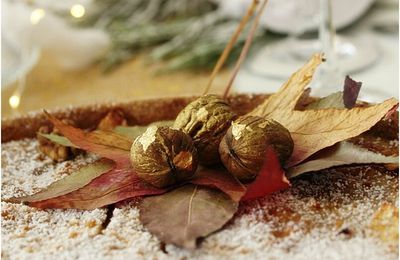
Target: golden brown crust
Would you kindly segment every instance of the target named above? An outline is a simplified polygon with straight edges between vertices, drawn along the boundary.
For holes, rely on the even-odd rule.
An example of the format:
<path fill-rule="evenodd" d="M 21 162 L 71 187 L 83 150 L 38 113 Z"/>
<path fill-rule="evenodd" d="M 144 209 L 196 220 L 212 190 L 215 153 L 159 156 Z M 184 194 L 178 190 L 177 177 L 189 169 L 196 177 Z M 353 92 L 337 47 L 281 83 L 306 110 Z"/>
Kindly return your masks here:
<path fill-rule="evenodd" d="M 97 125 L 100 121 L 109 111 L 117 109 L 122 111 L 126 117 L 129 125 L 146 125 L 155 121 L 174 119 L 181 109 L 197 97 L 192 96 L 190 97 L 162 98 L 158 99 L 134 100 L 129 102 L 110 104 L 103 104 L 59 109 L 48 111 L 58 118 L 67 118 L 75 121 L 77 126 L 81 128 L 91 128 Z M 40 126 L 49 125 L 50 124 L 43 112 L 35 112 L 27 115 L 2 120 L 2 135 L 1 139 L 2 143 L 14 140 L 18 140 L 23 138 L 34 137 Z M 244 114 L 262 102 L 266 95 L 243 95 L 232 95 L 228 100 L 235 111 L 239 114 Z"/>

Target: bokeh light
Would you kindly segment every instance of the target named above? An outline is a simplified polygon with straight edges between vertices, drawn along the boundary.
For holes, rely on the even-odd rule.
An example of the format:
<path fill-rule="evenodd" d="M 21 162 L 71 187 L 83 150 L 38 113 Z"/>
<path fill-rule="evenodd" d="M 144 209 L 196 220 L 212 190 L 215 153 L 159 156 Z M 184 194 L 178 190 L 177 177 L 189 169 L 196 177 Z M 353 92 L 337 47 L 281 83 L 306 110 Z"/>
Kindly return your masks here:
<path fill-rule="evenodd" d="M 37 24 L 43 19 L 45 15 L 45 11 L 43 9 L 39 8 L 38 9 L 34 9 L 31 14 L 30 18 L 30 22 L 35 25 L 36 24 Z"/>
<path fill-rule="evenodd" d="M 76 18 L 80 18 L 84 16 L 85 12 L 85 10 L 84 6 L 79 4 L 76 4 L 72 6 L 70 10 L 71 15 Z"/>
<path fill-rule="evenodd" d="M 18 107 L 20 103 L 20 97 L 16 95 L 12 95 L 9 99 L 9 105 L 12 106 L 10 107 L 14 109 L 18 108 Z"/>

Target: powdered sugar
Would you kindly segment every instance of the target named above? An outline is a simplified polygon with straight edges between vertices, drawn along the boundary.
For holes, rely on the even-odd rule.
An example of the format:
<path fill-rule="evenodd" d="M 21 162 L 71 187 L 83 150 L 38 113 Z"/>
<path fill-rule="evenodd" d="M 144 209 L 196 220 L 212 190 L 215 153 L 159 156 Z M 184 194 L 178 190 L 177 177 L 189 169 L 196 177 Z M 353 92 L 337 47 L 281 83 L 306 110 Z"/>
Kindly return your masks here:
<path fill-rule="evenodd" d="M 242 203 L 236 216 L 220 231 L 207 237 L 195 251 L 189 251 L 167 244 L 164 251 L 158 239 L 149 233 L 140 222 L 137 202 L 120 203 L 115 210 L 106 229 L 103 225 L 106 221 L 107 209 L 98 209 L 90 211 L 74 210 L 41 210 L 17 204 L 2 203 L 2 255 L 4 259 L 134 259 L 138 258 L 149 259 L 232 259 L 332 259 L 398 259 L 398 253 L 366 231 L 374 213 L 384 201 L 398 205 L 398 176 L 382 168 L 354 166 L 343 169 L 329 170 L 316 174 L 308 174 L 293 180 L 291 188 L 255 201 Z M 67 162 L 54 165 L 47 159 L 41 160 L 36 149 L 37 143 L 32 138 L 3 144 L 2 154 L 3 198 L 20 195 L 31 194 L 66 175 L 72 168 L 71 164 L 81 164 L 93 160 L 94 156 L 81 156 L 72 161 L 69 167 Z M 44 167 L 40 174 L 34 174 L 36 168 Z"/>
<path fill-rule="evenodd" d="M 80 155 L 72 161 L 67 161 L 60 163 L 55 163 L 50 159 L 42 155 L 38 150 L 38 141 L 31 139 L 24 139 L 19 141 L 13 141 L 3 144 L 2 145 L 2 155 L 1 159 L 2 167 L 2 197 L 6 199 L 12 196 L 19 196 L 32 194 L 46 187 L 53 182 L 64 177 L 82 165 L 93 161 L 96 157 L 93 155 Z"/>

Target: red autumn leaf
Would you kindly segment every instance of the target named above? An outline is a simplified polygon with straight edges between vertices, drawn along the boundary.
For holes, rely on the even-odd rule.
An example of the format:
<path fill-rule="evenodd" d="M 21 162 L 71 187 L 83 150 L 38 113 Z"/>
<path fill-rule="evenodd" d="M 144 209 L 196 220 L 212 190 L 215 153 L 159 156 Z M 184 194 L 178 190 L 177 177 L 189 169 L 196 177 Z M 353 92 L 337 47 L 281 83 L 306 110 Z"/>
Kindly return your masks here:
<path fill-rule="evenodd" d="M 236 202 L 240 201 L 241 197 L 246 193 L 246 187 L 242 184 L 225 169 L 223 168 L 218 169 L 204 168 L 200 168 L 196 174 L 196 177 L 190 181 L 191 183 L 218 189 L 227 194 L 232 200 Z"/>
<path fill-rule="evenodd" d="M 76 178 L 79 178 L 79 174 L 87 174 L 82 170 L 72 181 L 66 181 L 63 190 L 68 189 L 72 191 L 64 195 L 53 197 L 48 196 L 39 201 L 29 201 L 28 205 L 40 208 L 61 208 L 92 209 L 97 208 L 130 198 L 141 196 L 160 194 L 166 192 L 166 189 L 160 189 L 150 185 L 141 180 L 133 170 L 130 164 L 130 153 L 131 141 L 125 137 L 111 132 L 100 131 L 86 132 L 80 129 L 65 124 L 51 115 L 45 112 L 54 125 L 71 143 L 80 148 L 97 154 L 103 157 L 113 160 L 115 163 L 115 167 L 108 171 L 93 179 L 87 184 L 76 189 L 72 188 L 77 185 Z M 51 186 L 46 194 L 57 194 Z M 82 176 L 82 178 L 87 178 L 87 176 Z"/>
<path fill-rule="evenodd" d="M 28 205 L 40 208 L 64 208 L 87 209 L 92 209 L 121 201 L 126 199 L 141 196 L 164 194 L 169 189 L 160 189 L 146 183 L 139 179 L 131 167 L 122 167 L 118 165 L 109 171 L 94 179 L 88 185 L 64 195 L 39 201 L 28 202 Z M 191 183 L 218 189 L 228 195 L 233 201 L 238 202 L 246 192 L 246 188 L 237 180 L 224 169 L 215 169 L 203 168 L 199 170 L 196 178 L 190 181 Z"/>
<path fill-rule="evenodd" d="M 109 171 L 94 179 L 87 185 L 79 189 L 62 196 L 40 201 L 27 203 L 31 206 L 41 208 L 63 208 L 86 209 L 93 209 L 121 201 L 126 199 L 140 196 L 161 194 L 167 191 L 166 189 L 160 189 L 143 182 L 132 169 L 130 166 L 126 167 L 118 165 L 116 167 Z"/>
<path fill-rule="evenodd" d="M 242 201 L 255 199 L 269 194 L 279 190 L 285 189 L 290 187 L 290 184 L 285 175 L 285 173 L 281 166 L 277 156 L 275 152 L 272 148 L 268 148 L 266 152 L 265 158 L 266 158 L 261 170 L 255 180 L 247 187 L 247 193 L 242 197 Z"/>
<path fill-rule="evenodd" d="M 86 132 L 83 130 L 66 124 L 49 114 L 45 110 L 45 112 L 49 119 L 60 132 L 72 143 L 76 146 L 82 149 L 87 151 L 92 152 L 102 157 L 104 157 L 125 165 L 129 164 L 129 156 L 130 150 L 132 143 L 128 138 L 122 135 L 117 134 L 113 132 L 99 131 Z"/>
<path fill-rule="evenodd" d="M 132 169 L 129 156 L 131 141 L 120 135 L 110 132 L 97 131 L 93 132 L 87 132 L 65 124 L 54 117 L 46 113 L 50 120 L 59 131 L 73 144 L 82 149 L 93 152 L 103 157 L 111 159 L 116 163 L 114 168 L 90 181 L 87 185 L 64 195 L 46 199 L 39 201 L 32 201 L 28 202 L 30 206 L 42 208 L 64 208 L 91 209 L 107 205 L 130 198 L 141 196 L 161 194 L 167 191 L 167 189 L 160 189 L 153 186 L 142 181 Z M 197 177 L 191 181 L 192 183 L 215 188 L 222 190 L 234 200 L 238 202 L 246 191 L 245 187 L 225 170 L 204 169 L 199 171 Z"/>

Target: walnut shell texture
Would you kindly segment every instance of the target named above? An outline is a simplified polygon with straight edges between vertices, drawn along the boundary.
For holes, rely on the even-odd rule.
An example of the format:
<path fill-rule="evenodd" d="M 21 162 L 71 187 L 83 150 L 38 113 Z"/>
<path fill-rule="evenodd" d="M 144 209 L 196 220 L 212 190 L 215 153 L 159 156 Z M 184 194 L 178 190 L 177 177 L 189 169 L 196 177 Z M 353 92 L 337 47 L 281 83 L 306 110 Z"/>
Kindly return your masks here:
<path fill-rule="evenodd" d="M 150 184 L 157 187 L 166 187 L 190 179 L 194 174 L 197 168 L 198 162 L 197 152 L 191 139 L 188 135 L 181 131 L 165 127 L 150 126 L 144 133 L 136 138 L 131 147 L 131 162 L 134 169 L 140 178 Z"/>
<path fill-rule="evenodd" d="M 218 151 L 219 143 L 229 127 L 231 122 L 236 116 L 229 105 L 222 98 L 217 95 L 208 94 L 200 97 L 189 104 L 179 113 L 174 123 L 173 128 L 181 130 L 191 136 L 199 155 L 199 162 L 206 165 L 214 164 L 220 161 Z"/>
<path fill-rule="evenodd" d="M 265 151 L 271 145 L 277 153 L 279 159 L 282 165 L 291 156 L 293 149 L 293 141 L 288 130 L 274 120 L 251 116 L 245 116 L 239 118 L 233 122 L 231 126 L 222 140 L 219 147 L 219 151 L 222 162 L 229 172 L 242 181 L 249 181 L 253 180 L 261 169 L 265 159 Z"/>

